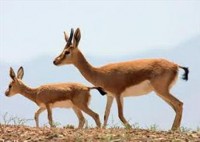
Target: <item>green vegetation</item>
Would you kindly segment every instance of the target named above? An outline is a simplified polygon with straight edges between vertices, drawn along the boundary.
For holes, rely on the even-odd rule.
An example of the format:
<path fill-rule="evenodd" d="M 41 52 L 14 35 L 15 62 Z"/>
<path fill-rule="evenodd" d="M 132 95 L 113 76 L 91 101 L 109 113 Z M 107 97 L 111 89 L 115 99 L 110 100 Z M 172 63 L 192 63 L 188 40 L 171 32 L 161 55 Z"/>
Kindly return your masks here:
<path fill-rule="evenodd" d="M 61 124 L 60 122 L 53 122 L 53 127 L 57 127 L 62 125 Z"/>
<path fill-rule="evenodd" d="M 135 129 L 141 129 L 140 125 L 138 124 L 140 123 L 134 123 L 133 125 L 132 123 L 132 128 Z"/>
<path fill-rule="evenodd" d="M 198 132 L 200 132 L 200 126 L 198 126 L 196 130 Z"/>
<path fill-rule="evenodd" d="M 152 131 L 159 131 L 160 130 L 158 125 L 157 124 L 153 124 L 148 127 L 146 128 Z"/>
<path fill-rule="evenodd" d="M 75 128 L 74 125 L 67 124 L 67 125 L 62 128 L 69 129 L 74 129 Z"/>
<path fill-rule="evenodd" d="M 180 129 L 181 132 L 191 132 L 192 130 L 193 129 L 183 126 L 181 126 Z"/>

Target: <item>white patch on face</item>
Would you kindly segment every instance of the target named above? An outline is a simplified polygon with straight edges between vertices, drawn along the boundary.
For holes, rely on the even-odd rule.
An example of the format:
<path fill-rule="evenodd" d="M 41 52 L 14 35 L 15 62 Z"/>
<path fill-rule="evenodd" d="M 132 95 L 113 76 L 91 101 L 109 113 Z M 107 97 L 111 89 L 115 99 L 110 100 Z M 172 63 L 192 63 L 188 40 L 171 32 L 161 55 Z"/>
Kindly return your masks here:
<path fill-rule="evenodd" d="M 65 55 L 66 58 L 70 58 L 71 57 L 71 53 Z"/>
<path fill-rule="evenodd" d="M 137 96 L 144 95 L 151 92 L 152 90 L 153 92 L 153 86 L 152 88 L 150 81 L 148 80 L 146 80 L 136 85 L 131 86 L 126 88 L 121 94 L 121 96 L 126 97 L 133 96 Z"/>

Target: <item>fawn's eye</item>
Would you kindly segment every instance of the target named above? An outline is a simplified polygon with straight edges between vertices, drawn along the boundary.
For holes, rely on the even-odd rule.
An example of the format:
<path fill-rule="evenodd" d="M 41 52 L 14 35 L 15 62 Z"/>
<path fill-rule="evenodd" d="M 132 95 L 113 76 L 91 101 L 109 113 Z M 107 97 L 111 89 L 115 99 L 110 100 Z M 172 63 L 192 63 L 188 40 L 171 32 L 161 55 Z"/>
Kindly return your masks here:
<path fill-rule="evenodd" d="M 13 86 L 9 85 L 9 89 Z"/>

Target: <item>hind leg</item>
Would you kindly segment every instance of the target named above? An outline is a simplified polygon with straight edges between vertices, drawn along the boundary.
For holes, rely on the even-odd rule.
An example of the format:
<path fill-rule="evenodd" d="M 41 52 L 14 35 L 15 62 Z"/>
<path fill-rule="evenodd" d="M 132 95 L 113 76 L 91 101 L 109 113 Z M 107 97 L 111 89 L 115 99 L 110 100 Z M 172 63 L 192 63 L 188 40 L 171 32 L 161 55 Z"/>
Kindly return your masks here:
<path fill-rule="evenodd" d="M 80 112 L 80 108 L 79 110 L 78 108 L 74 106 L 73 108 L 72 106 L 72 108 L 77 116 L 79 120 L 79 123 L 78 128 L 83 128 L 83 127 L 85 123 L 85 119 L 81 111 Z"/>
<path fill-rule="evenodd" d="M 78 109 L 80 109 L 89 115 L 95 120 L 97 127 L 101 127 L 100 118 L 99 120 L 99 115 L 90 109 L 87 104 L 81 104 L 77 106 L 80 108 Z"/>
<path fill-rule="evenodd" d="M 52 107 L 51 109 L 50 105 L 46 105 L 48 115 L 49 125 L 52 127 L 56 127 L 53 125 L 52 112 Z"/>
<path fill-rule="evenodd" d="M 152 87 L 153 85 L 154 90 L 157 94 L 160 97 L 171 106 L 174 110 L 176 114 L 175 117 L 173 124 L 171 129 L 174 130 L 175 130 L 179 129 L 182 117 L 182 115 L 183 107 L 182 109 L 183 103 L 173 96 L 169 91 L 170 86 L 172 82 L 173 82 L 176 77 L 176 75 L 172 76 L 174 74 L 165 74 L 159 78 L 157 78 L 151 81 Z"/>
<path fill-rule="evenodd" d="M 103 128 L 105 128 L 107 124 L 108 119 L 110 112 L 111 107 L 113 102 L 114 97 L 110 96 L 107 96 L 107 102 L 104 116 L 104 123 Z"/>
<path fill-rule="evenodd" d="M 176 98 L 172 95 L 170 93 L 166 93 L 166 95 L 162 95 L 158 94 L 161 98 L 169 104 L 174 110 L 176 114 L 175 117 L 173 124 L 171 129 L 174 130 L 180 129 L 179 128 L 181 123 L 182 115 L 183 107 L 183 103 Z"/>

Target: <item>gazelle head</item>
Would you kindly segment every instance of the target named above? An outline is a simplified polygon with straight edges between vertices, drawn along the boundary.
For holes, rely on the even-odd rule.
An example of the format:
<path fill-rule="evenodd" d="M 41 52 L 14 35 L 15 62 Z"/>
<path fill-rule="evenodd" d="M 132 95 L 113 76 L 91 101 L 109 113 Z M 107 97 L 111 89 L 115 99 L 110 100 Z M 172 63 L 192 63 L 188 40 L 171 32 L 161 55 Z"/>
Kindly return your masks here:
<path fill-rule="evenodd" d="M 23 78 L 24 72 L 23 67 L 21 67 L 18 69 L 17 76 L 15 74 L 14 69 L 13 71 L 12 67 L 10 67 L 10 76 L 12 80 L 9 85 L 8 89 L 6 90 L 5 95 L 9 97 L 14 95 L 21 92 L 20 91 L 20 90 L 22 83 L 21 79 Z"/>
<path fill-rule="evenodd" d="M 65 31 L 64 34 L 64 36 L 67 43 L 66 44 L 63 51 L 62 52 L 58 57 L 57 56 L 53 62 L 54 64 L 58 66 L 60 65 L 69 64 L 73 64 L 73 63 L 76 58 L 76 52 L 78 51 L 78 47 L 77 49 L 81 36 L 81 33 L 79 28 L 77 28 L 74 34 L 74 30 L 72 28 L 71 31 L 69 38 Z"/>

